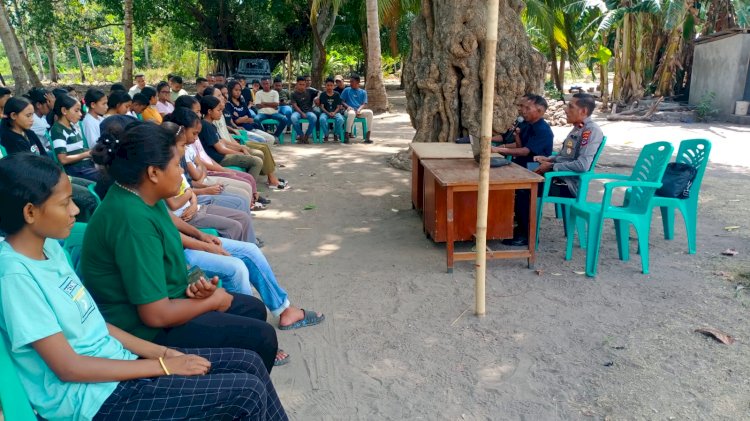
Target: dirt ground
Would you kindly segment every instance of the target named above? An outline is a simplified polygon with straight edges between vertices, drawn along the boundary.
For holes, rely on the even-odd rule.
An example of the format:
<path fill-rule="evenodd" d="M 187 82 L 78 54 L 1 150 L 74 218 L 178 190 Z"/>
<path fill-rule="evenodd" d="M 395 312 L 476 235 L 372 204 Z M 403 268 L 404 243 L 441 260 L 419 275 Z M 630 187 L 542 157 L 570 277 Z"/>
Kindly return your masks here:
<path fill-rule="evenodd" d="M 453 274 L 446 274 L 444 248 L 422 235 L 420 218 L 410 207 L 410 173 L 389 167 L 384 160 L 393 153 L 408 146 L 414 132 L 404 111 L 404 91 L 390 91 L 395 113 L 377 116 L 373 128 L 374 145 L 281 145 L 274 148 L 278 160 L 286 166 L 278 171 L 294 185 L 290 192 L 271 193 L 272 208 L 256 214 L 256 228 L 267 244 L 264 250 L 295 305 L 324 312 L 328 319 L 320 326 L 279 333 L 280 345 L 293 356 L 289 365 L 275 369 L 272 376 L 287 412 L 295 420 L 553 420 L 557 419 L 664 420 L 750 419 L 750 326 L 747 321 L 750 281 L 750 225 L 748 211 L 750 200 L 749 127 L 601 122 L 609 141 L 597 171 L 629 173 L 640 146 L 651 141 L 705 137 L 713 141 L 712 159 L 701 190 L 697 255 L 688 255 L 682 219 L 677 216 L 675 241 L 664 241 L 658 211 L 654 218 L 650 239 L 651 275 L 640 274 L 640 259 L 631 243 L 632 256 L 629 262 L 618 261 L 612 225 L 605 225 L 599 274 L 594 280 L 575 273 L 584 269 L 584 255 L 580 250 L 566 263 L 562 223 L 546 208 L 537 263 L 541 276 L 526 268 L 525 261 L 490 261 L 487 274 L 487 316 L 475 318 L 472 264 L 458 262 Z M 716 327 L 737 337 L 738 341 L 726 346 L 694 332 L 699 327 Z M 569 128 L 555 128 L 557 147 Z M 740 254 L 727 258 L 719 253 L 733 247 Z"/>

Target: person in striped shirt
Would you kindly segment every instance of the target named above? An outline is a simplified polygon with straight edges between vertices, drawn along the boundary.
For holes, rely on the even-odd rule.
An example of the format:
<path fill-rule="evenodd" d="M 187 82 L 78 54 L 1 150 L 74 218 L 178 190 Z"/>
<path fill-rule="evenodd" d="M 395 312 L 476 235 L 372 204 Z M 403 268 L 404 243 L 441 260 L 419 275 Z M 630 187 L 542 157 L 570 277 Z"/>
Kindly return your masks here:
<path fill-rule="evenodd" d="M 53 111 L 57 119 L 50 131 L 51 143 L 58 161 L 63 165 L 68 175 L 79 177 L 94 181 L 99 180 L 99 172 L 92 161 L 90 152 L 84 142 L 83 137 L 78 129 L 78 124 L 82 115 L 79 101 L 67 95 L 62 95 L 57 98 Z"/>

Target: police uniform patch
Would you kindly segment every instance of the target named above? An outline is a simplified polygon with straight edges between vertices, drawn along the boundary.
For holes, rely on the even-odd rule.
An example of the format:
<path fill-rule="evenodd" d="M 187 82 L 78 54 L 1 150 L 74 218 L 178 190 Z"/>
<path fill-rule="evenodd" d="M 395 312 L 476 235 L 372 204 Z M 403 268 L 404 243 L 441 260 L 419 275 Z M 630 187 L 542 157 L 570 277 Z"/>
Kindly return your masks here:
<path fill-rule="evenodd" d="M 591 134 L 591 130 L 587 130 L 582 133 L 582 137 L 581 146 L 585 146 L 587 144 Z"/>

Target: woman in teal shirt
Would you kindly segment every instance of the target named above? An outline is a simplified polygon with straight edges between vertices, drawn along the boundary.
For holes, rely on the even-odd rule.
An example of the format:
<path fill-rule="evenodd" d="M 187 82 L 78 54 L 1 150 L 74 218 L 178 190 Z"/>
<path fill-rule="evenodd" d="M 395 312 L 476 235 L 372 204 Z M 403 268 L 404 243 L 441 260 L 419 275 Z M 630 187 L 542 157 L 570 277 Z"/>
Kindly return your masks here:
<path fill-rule="evenodd" d="M 105 322 L 95 303 L 69 264 L 58 240 L 69 236 L 78 209 L 72 201 L 72 188 L 67 176 L 50 160 L 28 153 L 19 153 L 0 160 L 0 232 L 7 238 L 0 246 L 0 340 L 6 341 L 21 382 L 38 414 L 48 420 L 130 419 L 135 420 L 189 418 L 208 419 L 225 416 L 235 419 L 251 420 L 262 419 L 285 420 L 286 416 L 263 363 L 255 353 L 238 349 L 186 349 L 182 352 L 139 339 Z"/>

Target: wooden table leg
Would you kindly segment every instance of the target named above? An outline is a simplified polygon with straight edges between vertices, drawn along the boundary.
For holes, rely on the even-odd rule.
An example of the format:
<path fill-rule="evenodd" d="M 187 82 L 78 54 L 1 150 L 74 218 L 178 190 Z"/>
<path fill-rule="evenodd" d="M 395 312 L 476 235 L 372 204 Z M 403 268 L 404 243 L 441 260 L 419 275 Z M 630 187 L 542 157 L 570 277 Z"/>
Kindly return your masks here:
<path fill-rule="evenodd" d="M 537 206 L 537 195 L 538 183 L 532 183 L 530 190 L 529 218 L 528 246 L 529 248 L 530 256 L 528 260 L 528 266 L 530 269 L 534 269 L 535 260 L 536 230 L 537 218 L 536 220 L 537 212 L 536 210 Z"/>
<path fill-rule="evenodd" d="M 446 233 L 447 273 L 453 273 L 454 257 L 454 206 L 453 187 L 448 186 L 446 189 L 446 214 L 447 216 Z"/>

